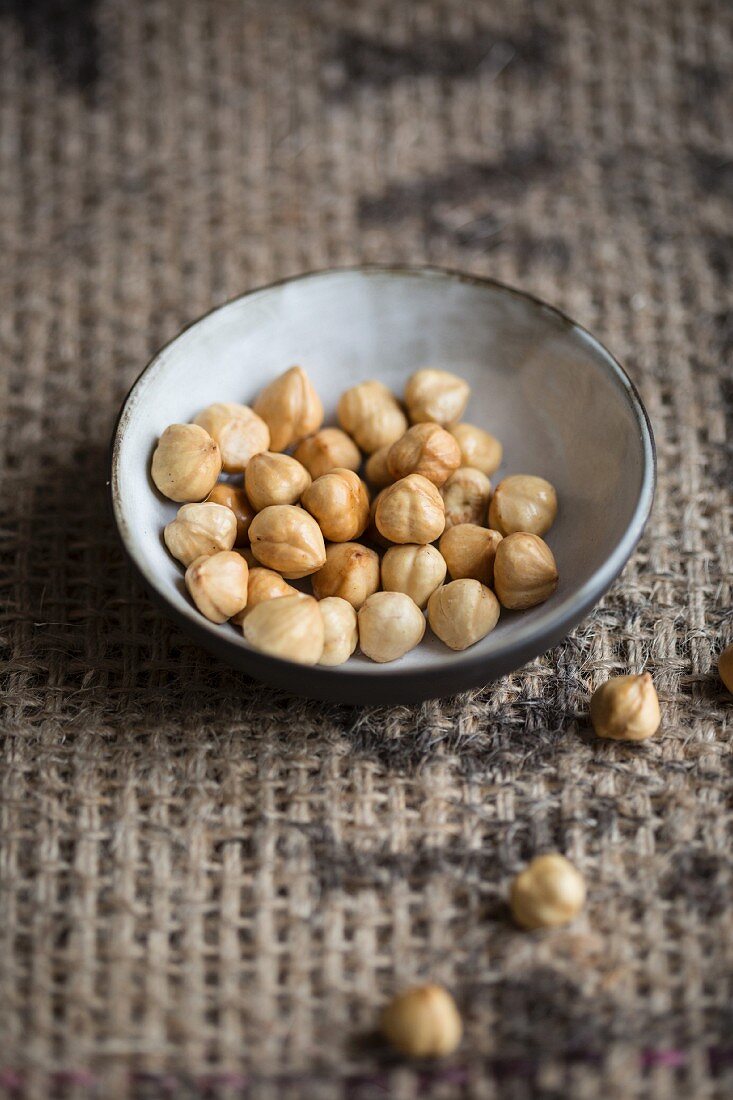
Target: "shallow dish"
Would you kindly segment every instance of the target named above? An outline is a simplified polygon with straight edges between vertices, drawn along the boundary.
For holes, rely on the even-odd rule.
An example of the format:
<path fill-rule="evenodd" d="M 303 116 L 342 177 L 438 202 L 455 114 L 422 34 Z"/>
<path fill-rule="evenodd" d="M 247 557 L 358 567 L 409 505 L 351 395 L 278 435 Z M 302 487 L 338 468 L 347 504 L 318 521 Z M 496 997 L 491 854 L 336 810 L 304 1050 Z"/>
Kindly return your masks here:
<path fill-rule="evenodd" d="M 114 514 L 125 549 L 154 596 L 180 625 L 217 656 L 255 677 L 306 696 L 350 703 L 412 702 L 480 686 L 522 665 L 560 641 L 603 595 L 632 553 L 650 513 L 656 466 L 652 430 L 639 396 L 623 369 L 595 338 L 556 310 L 527 295 L 490 280 L 433 269 L 364 268 L 308 274 L 248 293 L 208 313 L 163 348 L 140 375 L 123 404 L 113 441 L 111 485 Z M 421 646 L 393 664 L 378 666 L 359 654 L 338 668 L 307 668 L 252 651 L 232 625 L 217 626 L 204 619 L 188 600 L 180 567 L 166 553 L 161 532 L 178 508 L 155 491 L 148 472 L 156 440 L 168 423 L 189 421 L 202 408 L 216 400 L 250 403 L 267 382 L 295 363 L 305 367 L 325 404 L 328 423 L 342 390 L 361 380 L 378 377 L 400 395 L 409 373 L 426 364 L 451 370 L 468 380 L 473 391 L 465 419 L 489 430 L 504 443 L 504 465 L 492 482 L 509 472 L 546 476 L 558 488 L 559 516 L 547 539 L 557 559 L 561 580 L 550 601 L 525 613 L 503 613 L 495 632 L 462 654 L 450 651 L 428 632 Z"/>

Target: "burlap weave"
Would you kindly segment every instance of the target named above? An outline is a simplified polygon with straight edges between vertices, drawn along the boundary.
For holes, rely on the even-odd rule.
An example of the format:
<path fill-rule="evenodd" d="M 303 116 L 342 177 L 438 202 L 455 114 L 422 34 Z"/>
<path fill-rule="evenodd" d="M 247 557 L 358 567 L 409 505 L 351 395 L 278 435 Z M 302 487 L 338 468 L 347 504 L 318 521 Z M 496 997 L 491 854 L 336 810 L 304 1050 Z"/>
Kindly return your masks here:
<path fill-rule="evenodd" d="M 733 9 L 727 0 L 211 0 L 20 0 L 0 7 L 0 250 L 3 740 L 0 858 L 0 1092 L 9 1097 L 414 1098 L 715 1098 L 733 1091 L 730 745 L 733 705 L 715 676 L 715 653 L 732 638 L 731 458 L 733 439 Z M 659 489 L 653 520 L 639 551 L 604 603 L 565 644 L 502 683 L 449 701 L 368 711 L 293 700 L 220 667 L 160 617 L 124 562 L 106 509 L 106 447 L 119 401 L 151 353 L 190 319 L 243 289 L 307 269 L 362 261 L 438 263 L 498 277 L 552 300 L 596 332 L 628 366 L 648 405 L 659 448 Z M 395 988 L 428 975 L 454 989 L 468 1027 L 460 1053 L 441 1066 L 400 1067 L 370 1037 L 380 1005 Z M 568 931 L 520 935 L 506 918 L 507 881 L 528 857 L 547 848 L 565 851 L 588 876 L 588 910 Z M 641 747 L 596 743 L 587 726 L 588 692 L 610 672 L 651 669 L 665 710 L 663 734 Z"/>

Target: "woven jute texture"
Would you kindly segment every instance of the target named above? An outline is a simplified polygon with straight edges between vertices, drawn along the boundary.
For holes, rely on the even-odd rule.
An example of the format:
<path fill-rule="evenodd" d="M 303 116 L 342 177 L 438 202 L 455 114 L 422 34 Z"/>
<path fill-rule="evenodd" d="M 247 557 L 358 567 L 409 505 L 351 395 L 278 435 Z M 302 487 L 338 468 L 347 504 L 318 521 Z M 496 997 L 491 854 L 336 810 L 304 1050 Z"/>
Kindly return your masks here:
<path fill-rule="evenodd" d="M 3 735 L 0 859 L 0 1087 L 8 1097 L 357 1098 L 713 1098 L 733 1092 L 731 765 L 732 702 L 715 675 L 715 655 L 733 636 L 731 502 L 733 423 L 733 8 L 724 0 L 80 0 L 20 0 L 0 8 L 0 251 Z M 598 334 L 628 366 L 654 421 L 660 480 L 653 518 L 639 550 L 603 604 L 567 641 L 514 676 L 465 696 L 413 707 L 354 709 L 292 699 L 215 664 L 151 606 L 122 555 L 107 511 L 107 447 L 118 404 L 149 356 L 185 323 L 234 294 L 294 272 L 366 261 L 434 263 L 492 275 L 553 301 Z M 461 1051 L 440 1065 L 402 1066 L 372 1038 L 380 1007 L 396 988 L 429 977 L 453 989 L 467 1024 Z M 506 914 L 507 883 L 534 853 L 564 851 L 588 877 L 589 906 L 572 927 L 545 934 L 520 934 Z M 635 747 L 594 741 L 587 720 L 588 693 L 611 672 L 651 670 L 665 714 L 659 737 Z"/>

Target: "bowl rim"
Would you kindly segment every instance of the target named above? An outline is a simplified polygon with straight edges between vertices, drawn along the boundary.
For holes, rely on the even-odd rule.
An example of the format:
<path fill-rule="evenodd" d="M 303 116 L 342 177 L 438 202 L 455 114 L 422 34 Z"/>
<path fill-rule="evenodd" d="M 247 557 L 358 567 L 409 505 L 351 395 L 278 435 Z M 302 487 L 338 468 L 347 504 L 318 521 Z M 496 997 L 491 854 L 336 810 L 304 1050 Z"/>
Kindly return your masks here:
<path fill-rule="evenodd" d="M 565 637 L 611 586 L 636 548 L 652 510 L 657 472 L 656 449 L 651 421 L 637 388 L 624 367 L 596 336 L 561 310 L 537 296 L 493 278 L 435 265 L 390 264 L 370 263 L 323 268 L 285 277 L 232 296 L 186 324 L 156 350 L 126 392 L 114 425 L 110 444 L 109 498 L 121 546 L 145 586 L 164 611 L 205 646 L 221 655 L 243 656 L 252 675 L 285 686 L 292 682 L 294 691 L 317 698 L 347 701 L 407 701 L 447 695 L 485 684 L 539 656 Z M 184 615 L 170 603 L 165 591 L 138 561 L 122 511 L 119 465 L 121 444 L 135 405 L 137 391 L 153 370 L 165 361 L 164 352 L 189 330 L 234 303 L 290 283 L 341 275 L 386 275 L 454 281 L 493 289 L 525 300 L 574 329 L 600 353 L 606 367 L 625 394 L 637 421 L 643 456 L 642 482 L 630 522 L 610 554 L 580 588 L 573 591 L 558 605 L 537 609 L 523 631 L 496 655 L 464 650 L 459 659 L 444 667 L 421 669 L 400 669 L 400 662 L 375 668 L 349 667 L 350 663 L 335 667 L 301 665 L 242 646 L 222 633 L 218 625 Z M 363 688 L 373 688 L 373 696 L 366 697 Z"/>

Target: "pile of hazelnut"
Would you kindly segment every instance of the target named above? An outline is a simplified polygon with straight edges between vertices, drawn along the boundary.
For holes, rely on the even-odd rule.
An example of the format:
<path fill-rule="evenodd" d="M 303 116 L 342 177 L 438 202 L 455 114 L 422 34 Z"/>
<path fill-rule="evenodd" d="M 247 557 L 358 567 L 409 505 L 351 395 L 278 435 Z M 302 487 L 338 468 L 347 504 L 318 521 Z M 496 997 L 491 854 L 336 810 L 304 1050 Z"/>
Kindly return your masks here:
<path fill-rule="evenodd" d="M 162 495 L 183 505 L 163 533 L 167 549 L 186 569 L 185 584 L 199 611 L 214 623 L 232 622 L 256 650 L 306 664 L 339 665 L 357 649 L 376 662 L 395 661 L 419 644 L 426 630 L 424 610 L 433 633 L 452 650 L 464 650 L 486 636 L 497 624 L 501 609 L 526 609 L 545 601 L 555 590 L 559 576 L 553 554 L 543 539 L 558 512 L 555 488 L 540 476 L 507 476 L 493 490 L 489 480 L 502 462 L 502 444 L 483 429 L 461 421 L 470 393 L 466 381 L 442 369 L 420 369 L 407 380 L 403 404 L 379 381 L 365 381 L 343 392 L 337 406 L 338 427 L 323 427 L 323 406 L 303 368 L 293 366 L 264 389 L 250 407 L 232 403 L 213 403 L 188 423 L 171 425 L 162 433 L 152 460 L 152 479 Z M 310 578 L 312 596 L 288 583 Z M 219 481 L 222 472 L 238 479 Z"/>

